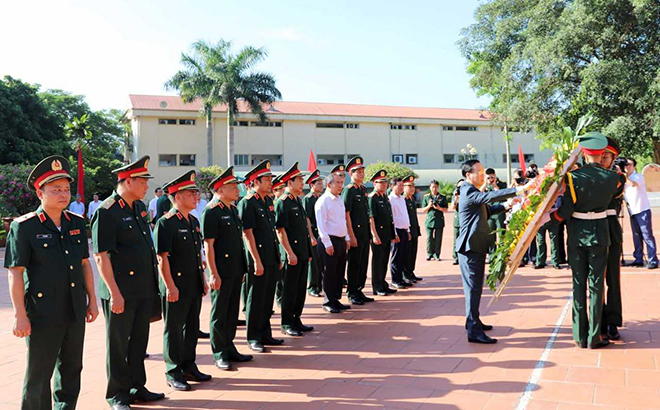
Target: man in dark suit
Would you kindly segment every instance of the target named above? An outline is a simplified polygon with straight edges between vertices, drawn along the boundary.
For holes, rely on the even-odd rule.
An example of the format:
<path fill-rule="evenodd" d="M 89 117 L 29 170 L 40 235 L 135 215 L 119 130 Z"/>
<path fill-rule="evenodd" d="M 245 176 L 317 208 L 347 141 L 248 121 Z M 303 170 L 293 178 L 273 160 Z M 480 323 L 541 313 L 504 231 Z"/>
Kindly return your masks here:
<path fill-rule="evenodd" d="M 484 169 L 480 161 L 472 159 L 462 163 L 461 170 L 465 182 L 461 187 L 458 208 L 460 223 L 460 232 L 456 242 L 456 246 L 466 301 L 466 325 L 468 336 L 468 341 L 472 343 L 496 343 L 496 339 L 488 337 L 483 331 L 491 330 L 493 326 L 485 325 L 481 322 L 479 315 L 479 306 L 483 288 L 485 261 L 491 240 L 491 230 L 488 224 L 488 220 L 490 216 L 506 211 L 510 205 L 506 204 L 493 204 L 510 198 L 531 188 L 531 183 L 522 187 L 501 189 L 483 193 L 480 189 L 484 184 Z"/>

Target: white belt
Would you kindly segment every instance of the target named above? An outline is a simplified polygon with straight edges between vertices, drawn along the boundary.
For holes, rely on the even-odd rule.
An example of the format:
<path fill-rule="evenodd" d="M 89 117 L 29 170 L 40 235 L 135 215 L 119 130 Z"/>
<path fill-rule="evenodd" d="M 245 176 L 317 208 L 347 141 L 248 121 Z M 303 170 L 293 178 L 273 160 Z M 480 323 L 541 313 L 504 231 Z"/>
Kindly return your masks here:
<path fill-rule="evenodd" d="M 585 213 L 579 212 L 575 212 L 570 216 L 573 218 L 585 220 L 593 220 L 606 219 L 608 214 L 606 211 L 602 211 L 604 212 L 589 212 Z"/>
<path fill-rule="evenodd" d="M 608 216 L 617 216 L 617 211 L 614 209 L 608 209 L 606 212 Z"/>

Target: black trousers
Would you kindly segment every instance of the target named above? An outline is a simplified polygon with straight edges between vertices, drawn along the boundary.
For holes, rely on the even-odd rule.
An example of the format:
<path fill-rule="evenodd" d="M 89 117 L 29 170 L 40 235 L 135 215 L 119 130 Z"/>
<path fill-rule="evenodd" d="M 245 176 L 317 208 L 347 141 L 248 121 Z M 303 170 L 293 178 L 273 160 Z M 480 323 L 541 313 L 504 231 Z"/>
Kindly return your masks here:
<path fill-rule="evenodd" d="M 415 275 L 414 271 L 416 266 L 416 261 L 419 242 L 419 236 L 411 234 L 411 239 L 409 243 L 408 252 L 407 251 L 408 256 L 406 262 L 404 277 L 406 279 L 412 279 Z"/>
<path fill-rule="evenodd" d="M 308 265 L 308 284 L 307 289 L 310 291 L 316 291 L 321 292 L 322 288 L 322 267 L 320 261 L 320 257 L 318 253 L 318 247 L 313 247 L 311 251 L 311 255 L 312 259 Z"/>
<path fill-rule="evenodd" d="M 318 241 L 317 247 L 319 255 L 323 264 L 323 278 L 324 306 L 331 306 L 337 303 L 341 297 L 342 287 L 342 281 L 344 277 L 344 271 L 346 264 L 346 242 L 344 238 L 329 236 L 334 250 L 333 255 L 328 255 L 325 247 L 322 241 Z"/>
<path fill-rule="evenodd" d="M 391 244 L 391 240 L 388 238 L 382 241 L 380 245 L 377 245 L 372 242 L 372 269 L 371 267 L 372 286 L 373 292 L 383 291 L 388 288 L 388 284 L 385 279 L 387 272 L 387 267 L 390 254 Z"/>
<path fill-rule="evenodd" d="M 183 380 L 183 372 L 196 370 L 196 351 L 200 321 L 199 318 L 201 309 L 202 297 L 201 293 L 196 297 L 192 296 L 182 297 L 176 302 L 168 302 L 166 297 L 161 297 L 162 309 L 164 319 L 163 348 L 163 356 L 166 366 L 166 375 L 167 379 Z"/>
<path fill-rule="evenodd" d="M 348 251 L 347 257 L 348 261 L 347 271 L 348 281 L 348 296 L 352 297 L 360 295 L 366 284 L 368 264 L 369 260 L 369 235 L 357 238 L 357 247 L 351 247 Z"/>
<path fill-rule="evenodd" d="M 210 315 L 210 342 L 214 360 L 218 360 L 223 359 L 228 360 L 232 354 L 238 353 L 234 343 L 238 321 L 241 291 L 243 276 L 229 276 L 222 278 L 221 287 L 218 291 L 214 290 L 210 291 L 212 304 Z"/>
<path fill-rule="evenodd" d="M 392 253 L 390 263 L 391 277 L 393 283 L 402 283 L 404 272 L 408 257 L 409 247 L 409 239 L 408 237 L 409 233 L 404 229 L 396 229 L 397 234 L 399 237 L 399 242 L 391 242 L 391 249 Z"/>
<path fill-rule="evenodd" d="M 285 264 L 283 279 L 281 306 L 281 328 L 286 329 L 296 328 L 300 319 L 304 307 L 306 296 L 306 289 L 308 266 L 309 263 L 308 258 L 299 258 L 296 265 Z"/>

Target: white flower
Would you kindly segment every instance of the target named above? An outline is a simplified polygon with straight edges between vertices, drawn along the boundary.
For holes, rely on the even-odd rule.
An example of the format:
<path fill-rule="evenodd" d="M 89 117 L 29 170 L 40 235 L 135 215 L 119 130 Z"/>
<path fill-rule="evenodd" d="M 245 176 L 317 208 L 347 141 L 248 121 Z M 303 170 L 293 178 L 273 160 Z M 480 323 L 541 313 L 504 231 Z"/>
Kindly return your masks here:
<path fill-rule="evenodd" d="M 469 143 L 468 142 L 467 147 L 468 149 L 472 149 L 473 148 L 471 144 Z"/>
<path fill-rule="evenodd" d="M 464 154 L 466 154 L 466 150 L 465 149 L 461 149 L 461 153 Z"/>
<path fill-rule="evenodd" d="M 470 150 L 470 154 L 474 155 L 474 154 L 478 153 L 477 152 L 476 148 L 471 148 Z"/>

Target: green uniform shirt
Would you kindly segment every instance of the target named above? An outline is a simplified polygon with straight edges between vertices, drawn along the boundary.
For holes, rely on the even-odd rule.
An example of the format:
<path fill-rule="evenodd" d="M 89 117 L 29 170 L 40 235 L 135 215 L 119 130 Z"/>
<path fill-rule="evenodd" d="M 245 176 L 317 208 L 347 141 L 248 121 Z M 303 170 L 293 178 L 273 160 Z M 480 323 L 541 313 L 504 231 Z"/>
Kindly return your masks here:
<path fill-rule="evenodd" d="M 275 202 L 275 224 L 276 228 L 284 228 L 286 232 L 290 247 L 296 256 L 302 260 L 309 258 L 311 254 L 311 247 L 307 222 L 307 216 L 299 199 L 292 194 L 286 192 Z"/>
<path fill-rule="evenodd" d="M 172 279 L 179 292 L 181 298 L 188 298 L 193 299 L 202 295 L 204 288 L 204 272 L 202 267 L 201 248 L 202 243 L 200 226 L 199 221 L 190 213 L 188 221 L 176 208 L 172 208 L 168 213 L 158 220 L 154 232 L 156 254 L 168 252 L 168 258 Z M 165 283 L 160 277 L 160 296 L 165 296 L 167 291 Z"/>
<path fill-rule="evenodd" d="M 608 220 L 610 232 L 610 237 L 612 244 L 621 244 L 623 241 L 623 233 L 621 225 L 618 217 L 620 214 L 622 208 L 623 196 L 623 191 L 621 191 L 610 203 L 608 206 L 608 210 L 614 210 L 616 213 L 616 215 L 608 215 Z M 626 185 L 627 179 L 626 175 L 622 173 L 619 173 L 619 181 L 622 187 Z"/>
<path fill-rule="evenodd" d="M 369 209 L 369 198 L 366 187 L 363 185 L 359 186 L 355 184 L 351 183 L 343 189 L 341 194 L 346 210 L 350 215 L 352 228 L 356 238 L 368 238 L 370 234 Z"/>
<path fill-rule="evenodd" d="M 373 218 L 375 223 L 376 231 L 382 243 L 385 244 L 394 239 L 396 235 L 393 220 L 393 218 L 390 201 L 386 195 L 380 195 L 374 191 L 369 196 L 369 216 Z"/>
<path fill-rule="evenodd" d="M 172 205 L 168 195 L 164 194 L 159 197 L 156 204 L 156 213 L 152 222 L 154 224 L 171 209 Z"/>
<path fill-rule="evenodd" d="M 492 221 L 500 221 L 501 225 L 502 223 L 503 225 L 506 218 L 506 214 L 504 213 L 498 213 L 493 215 L 492 215 L 488 218 Z M 503 182 L 498 179 L 496 183 L 498 190 L 505 189 L 507 188 L 507 183 Z M 485 187 L 485 192 L 489 192 L 495 190 L 493 186 L 489 184 Z"/>
<path fill-rule="evenodd" d="M 561 206 L 551 215 L 553 222 L 557 224 L 567 219 L 568 240 L 567 244 L 572 247 L 607 246 L 611 244 L 608 218 L 590 220 L 580 219 L 570 217 L 575 212 L 587 213 L 592 212 L 604 212 L 615 197 L 619 196 L 623 191 L 624 186 L 621 182 L 619 176 L 615 171 L 607 170 L 596 164 L 588 164 L 574 171 L 569 172 L 566 178 L 566 190 L 562 197 Z"/>
<path fill-rule="evenodd" d="M 416 202 L 414 198 L 406 198 L 405 200 L 409 218 L 410 224 L 410 232 L 412 237 L 421 236 L 421 232 L 417 216 Z"/>
<path fill-rule="evenodd" d="M 148 221 L 149 217 L 145 204 L 138 200 L 133 203 L 133 208 L 129 207 L 119 194 L 114 193 L 102 203 L 92 217 L 92 235 L 94 246 L 94 253 L 107 252 L 111 262 L 115 280 L 124 300 L 151 298 L 158 293 L 158 279 L 156 254 Z M 99 297 L 103 299 L 110 299 L 110 292 L 102 279 L 99 284 Z"/>
<path fill-rule="evenodd" d="M 273 200 L 268 196 L 264 198 L 254 192 L 249 194 L 240 201 L 238 205 L 238 209 L 243 225 L 243 229 L 252 229 L 255 240 L 261 260 L 263 265 L 279 265 L 280 259 L 278 248 L 279 244 L 275 232 L 274 211 Z"/>
<path fill-rule="evenodd" d="M 314 209 L 316 203 L 321 194 L 315 195 L 312 191 L 303 198 L 302 203 L 303 208 L 309 219 L 311 224 L 312 232 L 317 240 L 319 236 L 317 224 L 316 217 Z"/>
<path fill-rule="evenodd" d="M 54 324 L 84 321 L 87 308 L 87 301 L 82 264 L 82 260 L 89 257 L 88 246 L 84 218 L 65 210 L 61 217 L 60 231 L 40 206 L 36 212 L 29 213 L 13 221 L 7 239 L 4 264 L 5 268 L 16 267 L 24 267 L 25 303 L 28 317 L 32 324 L 43 323 Z"/>
<path fill-rule="evenodd" d="M 429 228 L 440 228 L 445 226 L 444 216 L 442 211 L 438 211 L 432 207 L 429 210 L 425 222 L 425 226 Z M 444 195 L 438 193 L 438 195 L 434 196 L 429 192 L 424 195 L 422 202 L 422 208 L 424 208 L 432 202 L 442 208 L 447 208 L 448 206 L 447 201 Z"/>
<path fill-rule="evenodd" d="M 243 225 L 237 208 L 232 205 L 228 207 L 215 197 L 203 211 L 201 216 L 202 224 L 202 234 L 205 239 L 215 239 L 213 245 L 215 256 L 215 261 L 218 272 L 221 278 L 237 277 L 241 277 L 247 273 L 247 258 L 243 238 Z"/>

